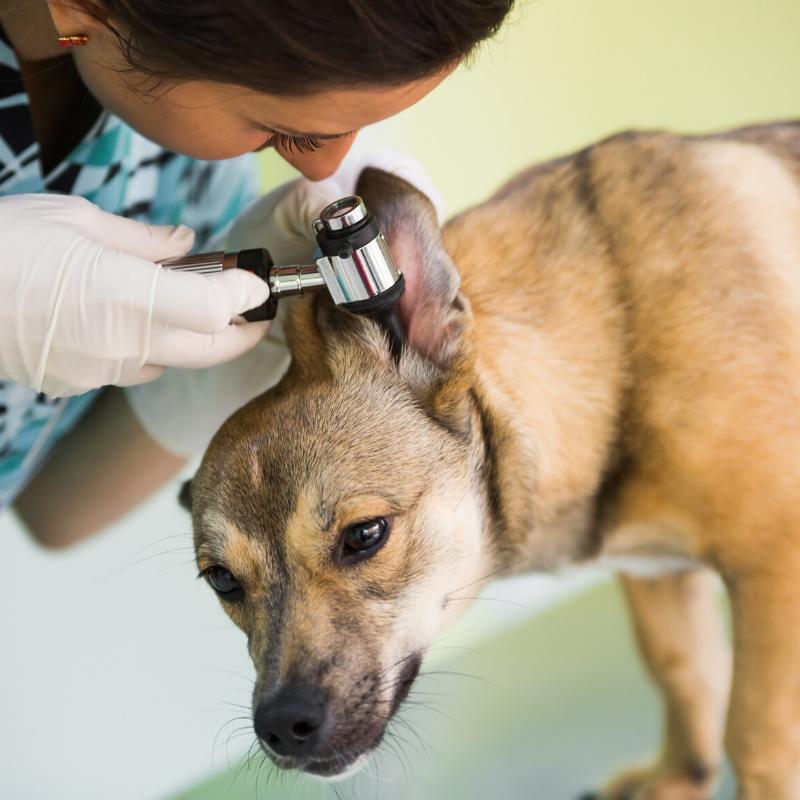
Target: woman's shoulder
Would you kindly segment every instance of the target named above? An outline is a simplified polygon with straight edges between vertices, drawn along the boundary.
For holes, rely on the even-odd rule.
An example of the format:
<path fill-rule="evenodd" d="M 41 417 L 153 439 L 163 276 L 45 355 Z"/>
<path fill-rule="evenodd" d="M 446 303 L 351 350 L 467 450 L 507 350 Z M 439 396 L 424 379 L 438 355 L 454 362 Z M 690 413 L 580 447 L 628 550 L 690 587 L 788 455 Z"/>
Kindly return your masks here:
<path fill-rule="evenodd" d="M 175 156 L 166 163 L 159 176 L 159 185 L 152 211 L 152 222 L 163 224 L 175 224 L 179 221 L 195 229 L 198 244 L 202 244 L 215 236 L 238 216 L 258 193 L 259 173 L 258 162 L 255 154 L 246 154 L 236 158 L 220 161 L 202 161 L 183 156 Z"/>
<path fill-rule="evenodd" d="M 166 150 L 143 136 L 114 116 L 107 114 L 98 124 L 98 129 L 74 151 L 64 172 L 57 177 L 70 183 L 54 187 L 56 191 L 82 195 L 108 212 L 156 224 L 185 224 L 195 229 L 199 246 L 234 219 L 258 192 L 258 165 L 253 153 L 223 161 L 201 161 Z"/>

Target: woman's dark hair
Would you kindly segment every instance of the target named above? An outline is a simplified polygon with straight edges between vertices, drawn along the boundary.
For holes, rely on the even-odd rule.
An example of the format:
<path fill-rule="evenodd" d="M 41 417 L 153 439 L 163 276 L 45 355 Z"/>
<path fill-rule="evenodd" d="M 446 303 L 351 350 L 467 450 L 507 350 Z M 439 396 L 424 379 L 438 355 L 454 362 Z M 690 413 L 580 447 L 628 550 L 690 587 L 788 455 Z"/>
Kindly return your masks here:
<path fill-rule="evenodd" d="M 429 76 L 465 58 L 480 42 L 494 34 L 510 11 L 515 0 L 80 0 L 118 36 L 129 66 L 158 82 L 166 80 L 204 79 L 235 84 L 274 95 L 304 95 L 327 89 L 371 85 L 396 85 Z"/>

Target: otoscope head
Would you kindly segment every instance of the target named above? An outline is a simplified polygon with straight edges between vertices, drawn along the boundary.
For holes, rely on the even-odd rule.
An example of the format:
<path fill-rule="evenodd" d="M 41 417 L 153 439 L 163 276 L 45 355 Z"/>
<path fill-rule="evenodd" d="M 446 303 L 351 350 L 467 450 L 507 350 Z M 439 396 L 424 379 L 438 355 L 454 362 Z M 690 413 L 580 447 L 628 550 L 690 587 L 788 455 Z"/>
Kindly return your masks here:
<path fill-rule="evenodd" d="M 317 241 L 322 254 L 317 260 L 317 266 L 335 303 L 353 313 L 372 317 L 382 324 L 389 334 L 395 354 L 398 354 L 405 336 L 394 308 L 404 290 L 404 278 L 397 268 L 375 219 L 358 195 L 338 199 L 326 207 L 313 225 Z"/>
<path fill-rule="evenodd" d="M 326 207 L 314 223 L 314 230 L 322 255 L 317 264 L 335 303 L 339 305 L 369 300 L 396 286 L 401 277 L 375 219 L 359 196 L 351 196 L 337 200 Z"/>

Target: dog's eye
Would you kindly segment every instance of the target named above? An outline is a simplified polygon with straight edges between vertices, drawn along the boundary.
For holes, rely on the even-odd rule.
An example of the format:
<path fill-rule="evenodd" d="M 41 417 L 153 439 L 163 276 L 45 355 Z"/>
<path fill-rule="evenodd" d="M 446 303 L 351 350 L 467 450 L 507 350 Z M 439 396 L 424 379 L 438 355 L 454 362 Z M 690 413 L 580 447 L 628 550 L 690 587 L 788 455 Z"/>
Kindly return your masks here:
<path fill-rule="evenodd" d="M 239 599 L 243 596 L 243 589 L 237 580 L 229 570 L 220 566 L 211 566 L 201 574 L 218 594 L 226 596 L 226 599 L 234 600 Z"/>
<path fill-rule="evenodd" d="M 386 541 L 389 529 L 389 522 L 383 517 L 349 525 L 343 532 L 341 555 L 343 560 L 350 561 L 367 557 L 375 553 Z"/>

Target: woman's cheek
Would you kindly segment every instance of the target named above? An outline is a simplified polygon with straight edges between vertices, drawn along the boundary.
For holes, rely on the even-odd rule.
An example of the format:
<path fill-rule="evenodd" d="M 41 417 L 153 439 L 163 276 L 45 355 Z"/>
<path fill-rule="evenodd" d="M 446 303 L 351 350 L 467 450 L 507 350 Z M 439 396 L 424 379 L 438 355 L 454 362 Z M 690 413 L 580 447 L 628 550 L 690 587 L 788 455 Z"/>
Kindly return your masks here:
<path fill-rule="evenodd" d="M 244 154 L 260 148 L 268 138 L 268 134 L 261 130 L 242 126 L 241 118 L 219 107 L 219 98 L 208 98 L 201 105 L 195 97 L 186 97 L 180 88 L 153 97 L 134 90 L 118 74 L 91 62 L 85 62 L 78 65 L 82 79 L 99 103 L 147 138 L 168 150 L 203 160 L 221 160 Z"/>

